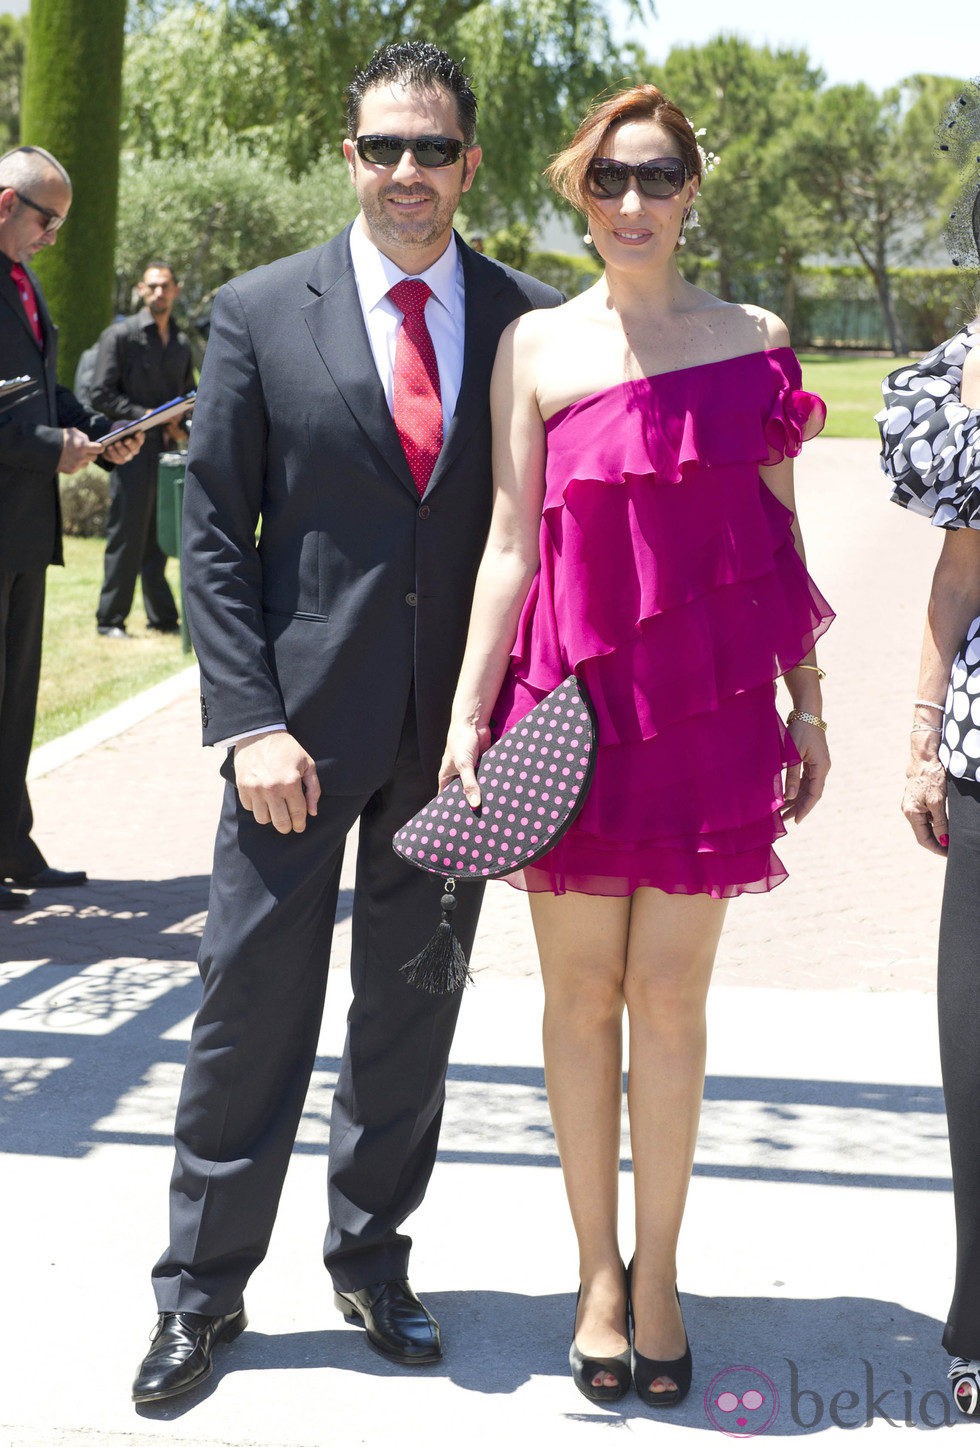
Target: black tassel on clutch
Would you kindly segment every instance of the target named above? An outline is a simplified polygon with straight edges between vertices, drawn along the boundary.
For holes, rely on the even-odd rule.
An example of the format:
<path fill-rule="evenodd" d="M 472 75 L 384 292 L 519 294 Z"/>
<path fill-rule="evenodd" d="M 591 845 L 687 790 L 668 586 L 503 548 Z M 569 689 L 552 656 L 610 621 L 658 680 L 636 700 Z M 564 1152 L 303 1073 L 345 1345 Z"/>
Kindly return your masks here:
<path fill-rule="evenodd" d="M 455 878 L 449 877 L 445 880 L 444 891 L 441 901 L 442 917 L 433 936 L 414 958 L 400 968 L 410 984 L 426 992 L 434 994 L 454 994 L 472 980 L 465 954 L 453 929 L 452 914 L 456 907 Z"/>

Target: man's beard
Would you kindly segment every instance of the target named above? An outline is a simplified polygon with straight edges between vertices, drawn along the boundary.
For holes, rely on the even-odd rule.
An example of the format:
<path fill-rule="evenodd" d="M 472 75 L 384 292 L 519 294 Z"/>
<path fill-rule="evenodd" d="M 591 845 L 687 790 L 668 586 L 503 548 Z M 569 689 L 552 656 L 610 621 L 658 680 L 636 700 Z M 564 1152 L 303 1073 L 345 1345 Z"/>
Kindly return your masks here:
<path fill-rule="evenodd" d="M 431 245 L 447 233 L 450 228 L 461 193 L 454 196 L 447 196 L 428 188 L 406 190 L 401 187 L 391 186 L 371 196 L 360 198 L 363 212 L 370 229 L 380 238 L 402 247 L 415 247 L 421 250 Z M 424 218 L 399 218 L 387 204 L 387 198 L 393 195 L 406 197 L 421 196 L 432 199 L 432 208 Z"/>

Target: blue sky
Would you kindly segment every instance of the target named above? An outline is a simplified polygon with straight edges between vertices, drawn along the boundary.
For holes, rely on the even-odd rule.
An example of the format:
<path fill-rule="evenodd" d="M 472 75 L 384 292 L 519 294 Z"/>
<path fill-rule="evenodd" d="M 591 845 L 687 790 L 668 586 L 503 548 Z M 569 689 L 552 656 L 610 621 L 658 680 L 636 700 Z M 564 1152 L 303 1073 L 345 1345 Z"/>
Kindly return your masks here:
<path fill-rule="evenodd" d="M 702 43 L 720 32 L 735 32 L 755 44 L 805 49 L 813 61 L 824 70 L 830 84 L 865 82 L 878 92 L 915 71 L 968 77 L 980 71 L 980 24 L 975 0 L 945 0 L 935 8 L 923 0 L 787 0 L 780 4 L 775 0 L 656 0 L 657 18 L 640 24 L 626 22 L 623 0 L 610 0 L 619 33 L 642 42 L 654 61 L 664 58 L 673 45 Z M 964 63 L 971 68 L 964 73 L 959 69 Z"/>
<path fill-rule="evenodd" d="M 638 24 L 626 22 L 624 0 L 609 0 L 619 34 L 641 40 L 654 60 L 662 59 L 674 44 L 701 43 L 722 31 L 733 31 L 758 44 L 806 49 L 812 60 L 823 68 L 830 83 L 866 82 L 878 92 L 916 70 L 967 77 L 980 72 L 980 48 L 977 44 L 978 22 L 976 0 L 944 0 L 936 7 L 924 0 L 808 0 L 683 0 L 656 0 L 657 18 Z M 23 13 L 29 8 L 29 0 L 0 0 L 0 12 Z"/>

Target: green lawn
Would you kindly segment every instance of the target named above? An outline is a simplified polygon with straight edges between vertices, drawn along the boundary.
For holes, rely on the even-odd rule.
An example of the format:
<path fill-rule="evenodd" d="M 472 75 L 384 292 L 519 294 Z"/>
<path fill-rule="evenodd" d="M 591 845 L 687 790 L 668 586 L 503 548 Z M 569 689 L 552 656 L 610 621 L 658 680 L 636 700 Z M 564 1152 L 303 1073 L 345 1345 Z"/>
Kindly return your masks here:
<path fill-rule="evenodd" d="M 844 438 L 868 438 L 879 441 L 879 431 L 873 419 L 882 404 L 880 385 L 883 378 L 903 364 L 908 358 L 805 353 L 801 357 L 804 387 L 820 395 L 827 404 L 828 416 L 824 436 Z"/>
<path fill-rule="evenodd" d="M 147 632 L 139 591 L 127 627 L 134 637 L 132 642 L 116 642 L 100 637 L 96 631 L 95 612 L 102 579 L 104 540 L 100 538 L 65 538 L 66 567 L 48 569 L 41 683 L 35 746 L 66 733 L 191 663 L 191 656 L 182 653 L 180 637 Z M 168 565 L 168 577 L 176 595 L 179 585 L 179 569 L 176 560 Z"/>

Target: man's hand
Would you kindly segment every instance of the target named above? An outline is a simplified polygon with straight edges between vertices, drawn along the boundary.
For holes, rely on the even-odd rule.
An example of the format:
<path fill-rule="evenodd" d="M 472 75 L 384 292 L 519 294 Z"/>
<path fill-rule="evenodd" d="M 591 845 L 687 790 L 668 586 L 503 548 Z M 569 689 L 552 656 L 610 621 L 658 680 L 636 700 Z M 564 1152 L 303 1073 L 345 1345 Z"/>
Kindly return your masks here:
<path fill-rule="evenodd" d="M 73 474 L 98 458 L 102 451 L 102 444 L 96 441 L 91 441 L 83 432 L 76 428 L 70 427 L 62 430 L 63 444 L 57 470 L 61 473 L 68 475 Z"/>
<path fill-rule="evenodd" d="M 146 434 L 140 433 L 120 440 L 105 447 L 104 452 L 105 459 L 114 465 L 119 465 L 129 461 L 139 452 L 143 445 Z"/>
<path fill-rule="evenodd" d="M 252 812 L 258 824 L 271 824 L 282 834 L 305 831 L 307 816 L 316 816 L 320 788 L 314 761 L 293 736 L 286 731 L 274 731 L 244 739 L 234 746 L 234 763 L 236 784 L 243 807 Z"/>

